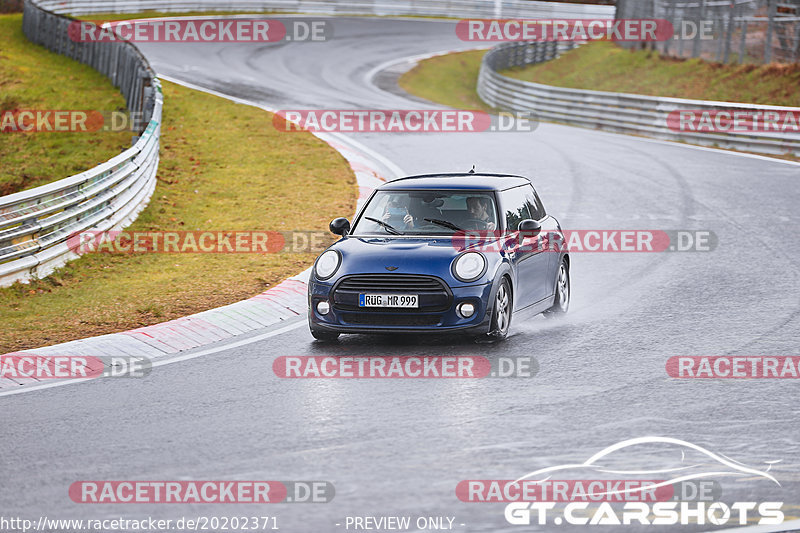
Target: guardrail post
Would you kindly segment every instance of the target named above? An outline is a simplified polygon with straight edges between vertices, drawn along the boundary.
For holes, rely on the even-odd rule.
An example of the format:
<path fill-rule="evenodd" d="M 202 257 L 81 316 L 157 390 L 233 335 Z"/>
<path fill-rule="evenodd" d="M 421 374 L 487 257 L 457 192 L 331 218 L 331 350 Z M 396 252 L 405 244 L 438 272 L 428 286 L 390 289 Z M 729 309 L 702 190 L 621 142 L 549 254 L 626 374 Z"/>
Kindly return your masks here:
<path fill-rule="evenodd" d="M 774 30 L 776 5 L 775 0 L 767 0 L 768 18 L 768 26 L 765 44 L 764 59 L 765 64 L 772 62 L 772 45 Z"/>
<path fill-rule="evenodd" d="M 800 23 L 798 23 L 795 28 L 793 41 L 792 60 L 793 62 L 797 62 L 799 58 L 800 50 Z"/>
<path fill-rule="evenodd" d="M 667 14 L 667 18 L 674 26 L 675 20 L 676 0 L 667 0 L 669 3 Z M 663 49 L 662 50 L 663 54 L 667 55 L 669 54 L 670 46 L 673 40 L 673 36 L 671 36 L 664 41 Z"/>
<path fill-rule="evenodd" d="M 748 21 L 744 19 L 742 23 L 741 38 L 739 56 L 739 62 L 740 64 L 744 63 L 746 55 L 746 43 L 748 31 Z"/>
<path fill-rule="evenodd" d="M 703 21 L 705 14 L 706 0 L 700 0 L 700 6 L 697 12 L 697 16 L 695 20 L 696 24 L 697 24 L 696 28 L 697 32 L 694 39 L 692 51 L 692 57 L 697 58 L 700 54 L 700 48 L 702 32 L 701 30 Z"/>
<path fill-rule="evenodd" d="M 734 14 L 737 9 L 736 4 L 732 3 L 728 10 L 727 24 L 725 36 L 725 41 L 723 61 L 725 64 L 729 63 L 734 24 Z"/>
<path fill-rule="evenodd" d="M 147 124 L 151 121 L 155 102 L 155 90 L 152 84 L 152 80 L 148 79 L 144 88 L 144 108 L 142 112 L 142 119 L 143 124 Z"/>

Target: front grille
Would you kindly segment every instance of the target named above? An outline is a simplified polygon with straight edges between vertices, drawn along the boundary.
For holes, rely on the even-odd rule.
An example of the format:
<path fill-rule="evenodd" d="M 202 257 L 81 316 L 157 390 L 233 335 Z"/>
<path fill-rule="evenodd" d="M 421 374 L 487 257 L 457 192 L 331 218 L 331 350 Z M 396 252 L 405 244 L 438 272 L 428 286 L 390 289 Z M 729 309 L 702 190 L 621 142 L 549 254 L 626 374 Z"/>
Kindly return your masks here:
<path fill-rule="evenodd" d="M 437 278 L 429 276 L 396 274 L 392 275 L 377 274 L 375 275 L 357 275 L 344 278 L 339 284 L 337 288 L 342 290 L 357 291 L 363 292 L 368 291 L 401 291 L 414 293 L 446 291 L 443 282 Z"/>
<path fill-rule="evenodd" d="M 344 313 L 341 318 L 346 322 L 351 324 L 377 326 L 406 326 L 410 327 L 419 326 L 433 326 L 438 325 L 441 321 L 441 315 L 396 315 L 381 313 Z"/>
<path fill-rule="evenodd" d="M 414 313 L 443 311 L 449 308 L 452 302 L 452 293 L 442 280 L 433 276 L 398 274 L 372 274 L 370 275 L 354 275 L 343 278 L 333 289 L 333 304 L 336 309 L 343 310 L 356 310 L 373 314 L 379 311 L 375 309 L 360 308 L 358 304 L 360 294 L 371 293 L 402 293 L 419 295 L 419 309 L 397 309 L 392 312 L 405 313 Z"/>

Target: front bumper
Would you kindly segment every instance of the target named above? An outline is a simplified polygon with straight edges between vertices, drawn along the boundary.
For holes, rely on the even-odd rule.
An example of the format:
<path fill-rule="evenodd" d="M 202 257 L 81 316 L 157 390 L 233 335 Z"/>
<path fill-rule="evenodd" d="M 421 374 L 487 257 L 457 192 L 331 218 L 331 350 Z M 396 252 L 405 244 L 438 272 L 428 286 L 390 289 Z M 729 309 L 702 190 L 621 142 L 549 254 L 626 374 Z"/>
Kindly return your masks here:
<path fill-rule="evenodd" d="M 315 330 L 340 333 L 423 333 L 442 334 L 451 332 L 483 334 L 489 331 L 491 317 L 487 304 L 491 302 L 492 282 L 459 287 L 447 287 L 451 296 L 445 305 L 437 305 L 425 306 L 421 297 L 421 309 L 359 308 L 335 303 L 333 296 L 334 284 L 317 281 L 312 277 L 309 283 L 309 308 L 308 313 L 310 326 Z M 469 318 L 462 318 L 456 310 L 458 305 L 463 302 L 473 303 L 476 312 Z M 330 310 L 324 316 L 317 311 L 317 303 L 324 300 L 330 303 Z M 390 292 L 403 295 L 403 291 L 389 291 Z M 376 289 L 374 292 L 387 292 Z"/>

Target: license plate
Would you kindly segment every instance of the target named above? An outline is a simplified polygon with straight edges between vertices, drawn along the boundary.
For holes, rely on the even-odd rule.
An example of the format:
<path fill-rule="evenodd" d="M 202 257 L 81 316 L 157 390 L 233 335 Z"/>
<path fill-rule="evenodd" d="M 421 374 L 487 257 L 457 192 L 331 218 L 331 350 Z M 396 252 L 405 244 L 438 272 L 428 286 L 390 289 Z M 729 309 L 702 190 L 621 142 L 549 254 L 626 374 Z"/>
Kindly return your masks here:
<path fill-rule="evenodd" d="M 359 294 L 359 307 L 399 308 L 419 308 L 419 303 L 418 295 L 404 295 L 382 294 Z"/>

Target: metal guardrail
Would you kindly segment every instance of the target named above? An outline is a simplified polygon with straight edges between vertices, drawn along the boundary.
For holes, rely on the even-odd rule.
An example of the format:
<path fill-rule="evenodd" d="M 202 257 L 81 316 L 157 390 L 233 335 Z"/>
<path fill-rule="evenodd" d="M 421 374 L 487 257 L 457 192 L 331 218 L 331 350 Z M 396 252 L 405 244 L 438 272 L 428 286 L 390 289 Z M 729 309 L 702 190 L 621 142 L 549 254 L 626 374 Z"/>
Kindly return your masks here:
<path fill-rule="evenodd" d="M 138 130 L 144 132 L 134 146 L 111 160 L 85 172 L 47 185 L 0 198 L 0 286 L 47 275 L 76 256 L 70 248 L 69 238 L 81 231 L 118 229 L 130 223 L 147 203 L 155 187 L 163 100 L 159 83 L 147 61 L 135 46 L 127 42 L 77 42 L 69 38 L 68 29 L 72 20 L 64 14 L 125 13 L 153 10 L 169 12 L 192 11 L 266 11 L 332 14 L 445 16 L 463 18 L 519 17 L 532 18 L 614 18 L 614 6 L 605 6 L 520 0 L 367 0 L 359 1 L 313 0 L 25 0 L 23 31 L 31 41 L 91 66 L 111 79 L 124 95 Z"/>
<path fill-rule="evenodd" d="M 41 5 L 54 12 L 78 15 L 92 13 L 129 13 L 150 10 L 168 12 L 197 11 L 268 11 L 302 13 L 333 14 L 439 16 L 466 18 L 524 17 L 531 18 L 614 18 L 615 7 L 589 4 L 576 4 L 527 0 L 375 0 L 350 1 L 330 0 L 41 0 Z"/>
<path fill-rule="evenodd" d="M 761 153 L 800 155 L 800 133 L 771 132 L 715 132 L 681 131 L 677 128 L 670 128 L 667 120 L 670 113 L 680 110 L 696 110 L 700 114 L 704 112 L 783 112 L 790 111 L 800 115 L 800 108 L 789 108 L 738 103 L 716 102 L 555 87 L 516 79 L 500 74 L 501 70 L 548 61 L 559 56 L 563 51 L 575 47 L 570 43 L 538 42 L 514 42 L 501 44 L 488 52 L 484 57 L 480 71 L 477 89 L 480 97 L 488 104 L 496 108 L 519 112 L 534 112 L 539 119 L 623 133 L 643 135 L 660 139 Z"/>
<path fill-rule="evenodd" d="M 159 156 L 159 146 L 163 98 L 160 85 L 147 61 L 134 45 L 126 42 L 80 43 L 70 39 L 66 30 L 72 19 L 46 11 L 37 0 L 27 0 L 24 8 L 23 31 L 30 40 L 54 51 L 87 64 L 109 77 L 125 96 L 130 110 L 143 118 L 138 125 L 143 131 L 134 146 L 103 164 L 79 174 L 53 183 L 0 198 L 0 287 L 35 277 L 44 277 L 77 255 L 70 248 L 69 238 L 82 231 L 119 229 L 131 223 L 149 200 L 155 187 Z"/>

